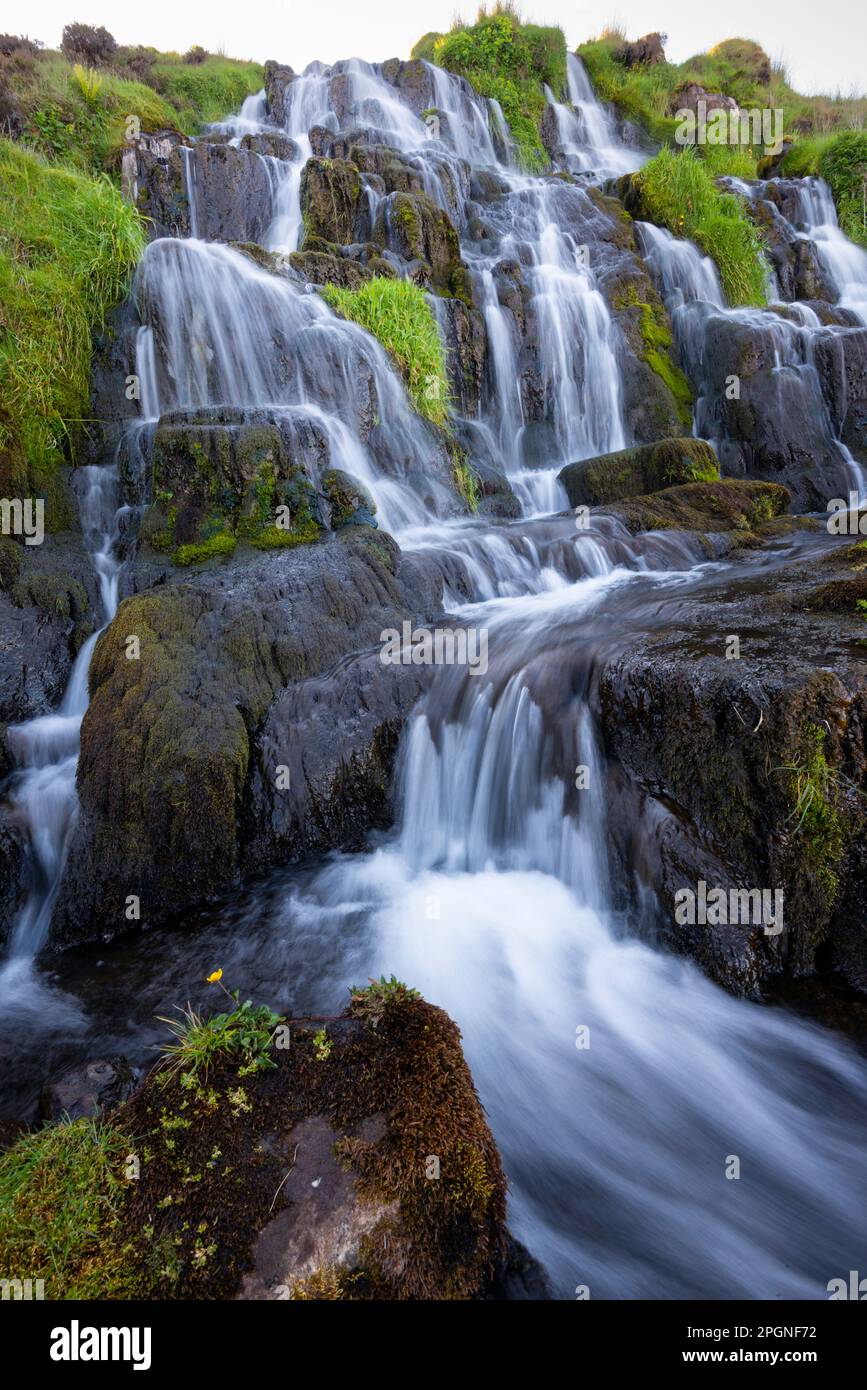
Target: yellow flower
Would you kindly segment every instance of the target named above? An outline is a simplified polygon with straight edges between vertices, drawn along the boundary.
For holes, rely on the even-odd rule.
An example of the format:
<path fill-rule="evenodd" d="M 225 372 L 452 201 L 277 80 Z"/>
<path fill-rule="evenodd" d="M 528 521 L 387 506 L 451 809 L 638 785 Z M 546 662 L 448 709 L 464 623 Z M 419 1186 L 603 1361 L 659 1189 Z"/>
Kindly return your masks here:
<path fill-rule="evenodd" d="M 207 983 L 215 983 L 221 980 L 223 973 L 222 968 L 218 968 L 207 977 Z"/>

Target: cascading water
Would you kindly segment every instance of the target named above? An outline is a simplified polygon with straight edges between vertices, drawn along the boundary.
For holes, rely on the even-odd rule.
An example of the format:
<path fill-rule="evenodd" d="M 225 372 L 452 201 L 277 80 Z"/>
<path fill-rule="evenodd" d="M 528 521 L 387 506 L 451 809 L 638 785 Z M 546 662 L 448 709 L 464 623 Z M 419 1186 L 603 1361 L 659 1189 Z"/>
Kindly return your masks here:
<path fill-rule="evenodd" d="M 710 584 L 720 567 L 682 535 L 631 537 L 611 515 L 580 532 L 561 510 L 558 467 L 627 444 L 613 326 L 581 242 L 595 209 L 584 187 L 515 173 L 501 115 L 448 74 L 431 69 L 436 108 L 446 117 L 437 137 L 372 66 L 355 61 L 328 69 L 315 64 L 288 86 L 286 129 L 301 153 L 275 191 L 270 244 L 292 250 L 300 227 L 299 185 L 311 127 L 368 124 L 426 169 L 430 193 L 463 220 L 468 164 L 495 177 L 482 238 L 461 238 L 486 322 L 490 375 L 474 427 L 506 469 L 529 519 L 494 527 L 448 516 L 448 498 L 427 470 L 422 497 L 409 473 L 430 460 L 434 446 L 377 343 L 289 279 L 266 274 L 238 251 L 197 241 L 157 241 L 147 249 L 135 289 L 142 316 L 137 355 L 144 417 L 237 409 L 308 421 L 323 433 L 331 462 L 360 477 L 376 496 L 380 522 L 404 544 L 443 557 L 449 610 L 487 633 L 491 665 L 482 675 L 454 666 L 435 673 L 402 738 L 398 830 L 370 854 L 331 860 L 223 941 L 250 973 L 258 961 L 282 960 L 282 978 L 301 970 L 326 995 L 336 968 L 401 975 L 455 1016 L 510 1177 L 515 1231 L 547 1267 L 559 1297 L 589 1283 L 594 1297 L 824 1297 L 827 1279 L 858 1263 L 863 1246 L 854 1220 L 865 1178 L 867 1079 L 862 1061 L 840 1039 L 785 1014 L 733 999 L 683 962 L 637 938 L 618 903 L 607 857 L 608 777 L 593 717 L 592 671 L 608 643 L 649 621 L 669 596 Z M 43 939 L 74 806 L 75 747 L 86 698 L 87 647 L 82 649 L 61 712 L 15 731 L 23 757 L 18 804 L 36 807 L 37 778 L 57 791 L 31 821 L 43 885 L 16 931 L 16 945 L 35 950 Z M 555 110 L 568 166 L 597 175 L 637 168 L 642 157 L 619 142 L 578 61 L 569 60 L 570 106 Z M 726 312 L 714 271 L 692 247 L 644 227 L 645 248 L 683 340 L 708 316 Z M 538 345 L 535 414 L 521 394 L 518 338 L 496 287 L 510 262 L 523 268 Z M 118 589 L 106 470 L 100 468 L 91 547 L 110 618 Z M 258 96 L 229 124 L 237 137 L 262 131 L 268 113 Z M 804 317 L 780 328 L 781 352 L 793 351 Z M 726 1183 L 723 1164 L 732 1152 L 742 1159 L 742 1181 Z M 333 106 L 333 77 L 345 77 L 342 121 Z M 338 939 L 329 955 L 320 944 L 336 922 Z"/>
<path fill-rule="evenodd" d="M 827 184 L 822 179 L 810 178 L 802 181 L 799 187 L 799 221 L 803 226 L 805 237 L 815 244 L 821 261 L 836 287 L 840 305 L 853 311 L 863 324 L 867 324 L 867 253 L 848 238 L 840 229 L 833 197 Z"/>
<path fill-rule="evenodd" d="M 35 881 L 11 934 L 10 958 L 30 960 L 44 945 L 77 811 L 75 782 L 81 723 L 88 704 L 88 668 L 99 633 L 86 639 L 75 659 L 66 691 L 58 711 L 9 728 L 8 743 L 17 769 L 10 792 L 15 816 L 29 831 Z M 119 563 L 116 554 L 119 518 L 126 509 L 119 506 L 117 469 L 110 466 L 91 466 L 77 470 L 76 482 L 82 531 L 98 581 L 103 623 L 110 622 L 117 607 Z"/>

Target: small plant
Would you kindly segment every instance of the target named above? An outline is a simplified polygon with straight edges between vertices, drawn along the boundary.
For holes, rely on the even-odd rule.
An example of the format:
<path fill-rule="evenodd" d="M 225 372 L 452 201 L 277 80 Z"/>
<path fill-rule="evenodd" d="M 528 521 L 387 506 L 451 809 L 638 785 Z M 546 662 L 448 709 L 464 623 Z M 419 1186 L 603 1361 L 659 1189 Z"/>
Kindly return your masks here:
<path fill-rule="evenodd" d="M 178 1019 L 159 1017 L 171 1029 L 176 1041 L 162 1048 L 166 1079 L 179 1075 L 183 1086 L 198 1088 L 205 1081 L 212 1066 L 222 1057 L 230 1057 L 239 1061 L 238 1076 L 242 1077 L 277 1064 L 269 1054 L 275 1031 L 282 1018 L 267 1006 L 254 1006 L 250 1000 L 240 1003 L 238 990 L 228 991 L 222 983 L 222 969 L 208 977 L 208 982 L 220 984 L 233 1006 L 230 1010 L 205 1019 L 196 1012 L 189 1003 Z"/>
<path fill-rule="evenodd" d="M 317 1061 L 327 1061 L 331 1054 L 333 1047 L 333 1042 L 329 1037 L 326 1029 L 322 1027 L 313 1035 L 313 1044 Z"/>
<path fill-rule="evenodd" d="M 199 65 L 206 61 L 208 54 L 207 50 L 199 45 L 193 45 L 183 57 L 184 63 L 191 65 Z"/>
<path fill-rule="evenodd" d="M 422 289 L 410 282 L 375 276 L 355 291 L 328 284 L 322 287 L 322 297 L 340 315 L 359 324 L 376 337 L 392 358 L 403 376 L 414 408 L 420 415 L 438 425 L 445 424 L 448 412 L 449 390 L 442 345 L 436 321 Z"/>
<path fill-rule="evenodd" d="M 96 106 L 99 102 L 102 83 L 102 77 L 92 68 L 85 69 L 80 63 L 76 63 L 73 68 L 73 72 L 82 97 L 89 106 Z"/>
<path fill-rule="evenodd" d="M 371 977 L 368 985 L 363 987 L 353 986 L 350 991 L 350 1004 L 349 1011 L 352 1016 L 366 1019 L 375 1030 L 387 1009 L 392 1006 L 421 998 L 419 992 L 409 987 L 393 975 L 387 980 L 383 975 L 377 981 Z"/>

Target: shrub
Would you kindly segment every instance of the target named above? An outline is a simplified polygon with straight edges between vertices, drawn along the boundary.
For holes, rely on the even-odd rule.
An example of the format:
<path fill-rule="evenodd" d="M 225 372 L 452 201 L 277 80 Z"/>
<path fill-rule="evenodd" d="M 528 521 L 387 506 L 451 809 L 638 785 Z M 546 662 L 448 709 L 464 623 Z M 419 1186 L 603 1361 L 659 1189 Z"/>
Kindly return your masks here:
<path fill-rule="evenodd" d="M 392 358 L 406 381 L 409 396 L 416 412 L 439 426 L 447 420 L 449 391 L 442 345 L 434 316 L 423 291 L 410 282 L 375 276 L 355 291 L 328 284 L 321 288 L 322 296 L 341 316 L 358 323 L 376 337 Z"/>
<path fill-rule="evenodd" d="M 204 62 L 209 55 L 207 51 L 199 45 L 193 45 L 184 56 L 183 61 L 188 64 L 194 65 L 198 65 Z"/>
<path fill-rule="evenodd" d="M 658 225 L 666 227 L 675 235 L 691 239 L 716 263 L 727 298 L 732 305 L 762 306 L 766 304 L 768 267 L 760 234 L 745 212 L 738 198 L 720 191 L 702 160 L 689 148 L 678 154 L 665 147 L 633 177 L 641 216 Z"/>
<path fill-rule="evenodd" d="M 24 36 L 1 34 L 0 39 L 0 55 L 8 57 L 14 54 L 23 53 L 32 57 L 37 54 L 42 45 Z"/>
<path fill-rule="evenodd" d="M 117 46 L 115 39 L 104 27 L 96 27 L 74 22 L 63 29 L 61 48 L 65 56 L 70 60 L 82 60 L 95 65 L 104 64 L 116 54 Z"/>

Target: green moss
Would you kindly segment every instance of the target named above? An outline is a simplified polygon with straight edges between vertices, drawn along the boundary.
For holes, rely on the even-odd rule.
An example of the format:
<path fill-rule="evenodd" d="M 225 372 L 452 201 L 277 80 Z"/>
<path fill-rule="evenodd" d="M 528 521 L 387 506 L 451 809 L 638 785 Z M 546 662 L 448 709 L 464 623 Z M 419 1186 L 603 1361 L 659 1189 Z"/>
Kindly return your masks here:
<path fill-rule="evenodd" d="M 499 101 L 516 145 L 519 163 L 529 172 L 541 172 L 549 167 L 549 159 L 541 139 L 540 126 L 546 103 L 542 85 L 548 85 L 558 99 L 566 95 L 566 47 L 562 30 L 557 27 L 522 23 L 511 7 L 498 5 L 491 14 L 481 10 L 477 24 L 467 27 L 458 22 L 449 33 L 436 39 L 433 44 L 433 62 L 468 79 L 479 94 Z"/>
<path fill-rule="evenodd" d="M 266 527 L 251 539 L 255 547 L 263 550 L 285 548 L 292 548 L 318 540 L 322 533 L 320 526 L 314 521 L 310 520 L 291 528 L 285 529 L 275 526 Z"/>
<path fill-rule="evenodd" d="M 768 269 L 763 239 L 736 196 L 721 192 L 716 186 L 710 173 L 691 148 L 678 153 L 664 147 L 655 157 L 630 179 L 631 195 L 637 205 L 633 210 L 647 220 L 669 229 L 673 234 L 693 240 L 716 263 L 724 290 L 731 305 L 766 306 Z"/>
<path fill-rule="evenodd" d="M 46 1298 L 68 1300 L 130 1296 L 128 1269 L 121 1251 L 114 1241 L 130 1187 L 125 1176 L 125 1160 L 136 1151 L 132 1140 L 120 1128 L 88 1119 L 81 1119 L 67 1124 L 51 1126 L 26 1135 L 0 1157 L 0 1249 L 3 1253 L 3 1277 L 44 1279 Z"/>
<path fill-rule="evenodd" d="M 655 293 L 648 301 L 640 300 L 636 287 L 631 284 L 614 298 L 614 309 L 621 310 L 633 307 L 640 311 L 640 331 L 644 347 L 640 356 L 663 382 L 672 394 L 679 417 L 687 429 L 691 428 L 694 402 L 693 393 L 687 378 L 674 360 L 672 334 L 662 302 Z"/>
<path fill-rule="evenodd" d="M 176 566 L 187 567 L 220 556 L 228 556 L 234 553 L 237 543 L 237 537 L 221 531 L 200 542 L 181 545 L 171 554 L 172 561 Z"/>
<path fill-rule="evenodd" d="M 448 416 L 449 388 L 442 346 L 435 318 L 422 290 L 411 282 L 375 277 L 354 291 L 328 285 L 321 288 L 322 297 L 343 317 L 359 323 L 377 338 L 392 358 L 403 376 L 414 408 L 420 415 L 438 425 L 445 425 Z"/>
<path fill-rule="evenodd" d="M 31 484 L 40 473 L 50 472 L 72 452 L 81 423 L 88 416 L 91 333 L 101 324 L 108 309 L 122 297 L 145 242 L 141 220 L 106 179 L 93 179 L 50 166 L 37 156 L 5 140 L 0 140 L 0 405 L 0 450 L 18 452 L 25 462 Z"/>
<path fill-rule="evenodd" d="M 478 512 L 481 498 L 481 493 L 478 476 L 469 461 L 468 455 L 464 449 L 455 444 L 451 447 L 452 475 L 457 490 L 466 503 L 470 512 L 474 513 Z"/>
<path fill-rule="evenodd" d="M 785 770 L 789 773 L 788 793 L 793 806 L 790 817 L 808 864 L 830 900 L 836 898 L 839 887 L 839 870 L 847 840 L 845 821 L 835 803 L 837 792 L 837 776 L 828 764 L 825 750 L 826 730 L 818 725 L 808 724 L 804 726 L 799 753 Z"/>

